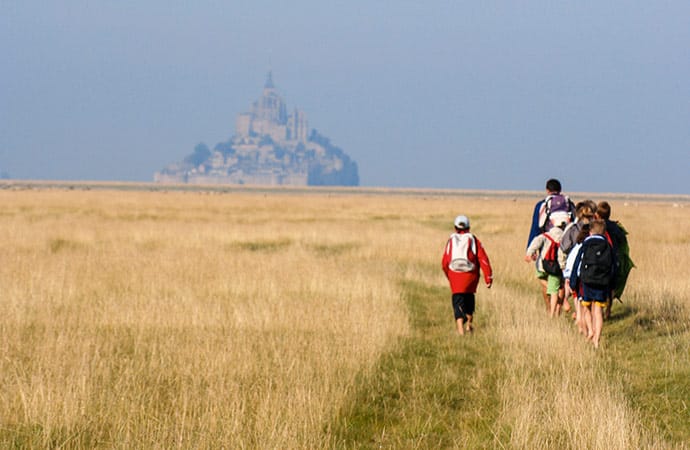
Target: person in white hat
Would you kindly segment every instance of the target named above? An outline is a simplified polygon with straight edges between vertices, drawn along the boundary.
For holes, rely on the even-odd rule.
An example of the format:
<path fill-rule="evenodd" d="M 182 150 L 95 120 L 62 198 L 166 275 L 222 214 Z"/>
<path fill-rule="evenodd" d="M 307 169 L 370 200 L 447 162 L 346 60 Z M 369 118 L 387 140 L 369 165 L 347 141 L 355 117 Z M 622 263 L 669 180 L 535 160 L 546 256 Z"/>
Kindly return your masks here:
<path fill-rule="evenodd" d="M 470 219 L 462 214 L 455 218 L 454 223 L 455 232 L 451 235 L 446 244 L 442 259 L 442 268 L 449 282 L 452 295 L 452 302 L 458 335 L 463 335 L 467 332 L 473 332 L 473 318 L 475 310 L 475 294 L 480 278 L 480 269 L 483 274 L 487 288 L 491 288 L 493 280 L 492 270 L 488 256 L 481 243 L 470 231 Z"/>

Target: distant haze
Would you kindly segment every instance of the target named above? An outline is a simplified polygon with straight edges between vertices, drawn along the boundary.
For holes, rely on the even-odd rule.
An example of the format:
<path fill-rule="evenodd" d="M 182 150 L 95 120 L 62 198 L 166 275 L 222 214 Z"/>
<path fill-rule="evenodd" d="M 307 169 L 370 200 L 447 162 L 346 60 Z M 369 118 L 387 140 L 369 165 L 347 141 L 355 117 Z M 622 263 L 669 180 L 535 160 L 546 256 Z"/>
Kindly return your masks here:
<path fill-rule="evenodd" d="M 328 137 L 358 163 L 361 186 L 482 189 L 541 190 L 547 177 L 560 178 L 566 191 L 582 191 L 690 194 L 690 2 L 571 2 L 359 1 L 341 2 L 256 0 L 251 2 L 174 1 L 114 2 L 65 0 L 53 2 L 0 2 L 0 49 L 3 59 L 0 81 L 0 171 L 18 179 L 150 181 L 156 170 L 193 152 L 196 144 L 224 142 L 234 133 L 236 117 L 260 94 L 267 71 L 272 70 L 276 88 L 309 116 L 309 125 Z"/>

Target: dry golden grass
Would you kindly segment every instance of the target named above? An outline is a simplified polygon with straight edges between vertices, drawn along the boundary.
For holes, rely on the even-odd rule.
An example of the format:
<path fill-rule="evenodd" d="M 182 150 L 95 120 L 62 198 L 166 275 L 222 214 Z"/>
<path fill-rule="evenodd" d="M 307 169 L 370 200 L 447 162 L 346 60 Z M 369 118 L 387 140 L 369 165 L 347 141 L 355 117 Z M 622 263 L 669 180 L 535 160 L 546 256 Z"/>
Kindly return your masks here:
<path fill-rule="evenodd" d="M 372 364 L 388 344 L 408 327 L 393 267 L 368 247 L 381 231 L 367 209 L 354 209 L 355 202 L 324 198 L 305 198 L 99 192 L 3 192 L 3 262 L 1 272 L 4 346 L 1 407 L 5 430 L 27 437 L 29 445 L 70 444 L 157 448 L 186 447 L 203 437 L 203 447 L 215 447 L 232 442 L 239 446 L 270 448 L 289 441 L 308 446 L 322 446 L 320 431 L 352 384 L 354 374 Z M 373 226 L 347 226 L 365 221 Z"/>
<path fill-rule="evenodd" d="M 512 431 L 508 448 L 670 448 L 649 420 L 641 420 L 637 412 L 624 397 L 626 378 L 610 377 L 610 360 L 621 355 L 608 353 L 606 346 L 606 323 L 604 327 L 604 347 L 597 352 L 577 334 L 569 320 L 552 321 L 545 316 L 532 269 L 519 268 L 517 261 L 524 251 L 526 237 L 512 235 L 508 236 L 491 236 L 490 240 L 499 267 L 498 281 L 488 304 L 496 324 L 496 332 L 505 354 L 506 376 L 501 394 L 505 402 L 502 417 Z M 636 267 L 631 274 L 623 301 L 648 313 L 653 320 L 688 324 L 688 287 L 687 268 L 690 261 L 690 249 L 687 222 L 690 212 L 686 206 L 663 203 L 612 201 L 613 219 L 620 220 L 629 232 L 629 240 Z M 688 354 L 688 329 L 686 324 L 676 338 L 669 338 L 669 346 L 674 348 L 663 360 L 671 365 L 678 355 Z M 517 222 L 521 231 L 528 228 L 528 216 L 523 223 Z M 525 286 L 531 286 L 525 293 Z"/>
<path fill-rule="evenodd" d="M 569 323 L 546 320 L 531 269 L 521 262 L 533 200 L 450 196 L 242 192 L 220 195 L 201 193 L 37 190 L 2 192 L 0 277 L 3 345 L 0 351 L 0 440 L 3 446 L 89 448 L 321 448 L 334 445 L 329 425 L 354 387 L 356 374 L 365 372 L 409 330 L 408 311 L 402 299 L 401 279 L 413 280 L 435 286 L 446 286 L 440 270 L 440 255 L 455 214 L 469 214 L 475 231 L 487 248 L 496 273 L 496 288 L 479 292 L 479 312 L 494 319 L 484 332 L 494 333 L 501 344 L 507 373 L 500 394 L 504 400 L 498 419 L 512 430 L 508 448 L 550 447 L 617 448 L 664 445 L 627 403 L 617 382 L 600 384 L 606 347 L 606 325 L 602 352 L 594 352 L 573 333 Z M 663 203 L 612 201 L 613 215 L 627 226 L 636 265 L 625 299 L 670 324 L 688 321 L 689 209 Z M 562 439 L 541 431 L 545 427 L 560 427 Z M 450 306 L 448 339 L 454 338 Z M 587 401 L 596 390 L 596 403 Z"/>

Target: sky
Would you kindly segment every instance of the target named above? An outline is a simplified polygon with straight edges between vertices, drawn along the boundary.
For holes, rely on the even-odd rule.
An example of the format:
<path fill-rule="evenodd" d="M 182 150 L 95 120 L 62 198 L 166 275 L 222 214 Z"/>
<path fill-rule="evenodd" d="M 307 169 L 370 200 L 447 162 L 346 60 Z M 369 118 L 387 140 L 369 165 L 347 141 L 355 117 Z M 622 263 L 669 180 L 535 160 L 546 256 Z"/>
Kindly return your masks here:
<path fill-rule="evenodd" d="M 189 155 L 201 141 L 211 148 L 233 136 L 236 117 L 259 98 L 269 70 L 289 109 L 304 110 L 311 125 L 358 163 L 361 186 L 377 187 L 512 190 L 543 190 L 546 178 L 560 178 L 565 191 L 690 194 L 690 1 L 531 1 L 305 0 L 199 1 L 0 0 L 0 170 L 17 179 L 66 180 L 152 181 L 154 172 Z"/>

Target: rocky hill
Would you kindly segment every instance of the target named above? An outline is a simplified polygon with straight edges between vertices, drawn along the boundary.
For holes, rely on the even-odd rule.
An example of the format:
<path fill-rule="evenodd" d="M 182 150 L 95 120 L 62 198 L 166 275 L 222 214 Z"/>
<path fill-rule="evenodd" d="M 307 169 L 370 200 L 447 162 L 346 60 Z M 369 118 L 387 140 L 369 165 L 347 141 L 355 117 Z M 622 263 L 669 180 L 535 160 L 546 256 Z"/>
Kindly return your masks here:
<path fill-rule="evenodd" d="M 172 163 L 154 175 L 154 181 L 161 183 L 219 184 L 242 184 L 318 186 L 328 185 L 357 186 L 359 181 L 357 164 L 342 150 L 332 144 L 329 139 L 310 129 L 304 112 L 296 109 L 288 115 L 285 102 L 274 87 L 272 77 L 269 73 L 262 95 L 252 106 L 250 111 L 237 115 L 235 135 L 228 141 L 219 143 L 211 150 L 204 144 L 197 145 L 193 153 L 180 162 Z"/>

